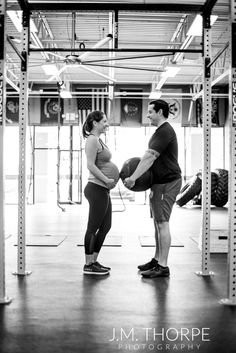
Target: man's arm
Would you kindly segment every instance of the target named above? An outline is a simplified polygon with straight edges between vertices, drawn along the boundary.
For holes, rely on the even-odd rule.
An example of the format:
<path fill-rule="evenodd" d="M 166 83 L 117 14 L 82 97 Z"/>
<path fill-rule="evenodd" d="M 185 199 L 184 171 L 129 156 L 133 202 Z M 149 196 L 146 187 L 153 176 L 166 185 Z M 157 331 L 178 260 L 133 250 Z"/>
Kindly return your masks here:
<path fill-rule="evenodd" d="M 128 188 L 132 188 L 135 184 L 135 181 L 141 176 L 151 167 L 155 160 L 159 157 L 160 153 L 154 150 L 150 149 L 148 149 L 145 153 L 133 174 L 128 178 L 127 177 L 124 181 L 124 185 Z"/>

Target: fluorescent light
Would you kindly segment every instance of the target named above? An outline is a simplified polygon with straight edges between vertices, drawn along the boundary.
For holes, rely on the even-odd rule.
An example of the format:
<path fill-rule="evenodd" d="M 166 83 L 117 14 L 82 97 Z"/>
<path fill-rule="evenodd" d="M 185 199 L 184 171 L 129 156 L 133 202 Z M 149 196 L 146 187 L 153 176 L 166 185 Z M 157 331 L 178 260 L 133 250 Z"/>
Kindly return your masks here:
<path fill-rule="evenodd" d="M 168 77 L 175 77 L 176 75 L 180 70 L 180 68 L 175 66 L 167 66 L 166 69 L 166 71 L 162 72 L 160 76 L 160 79 L 155 88 L 156 91 L 160 91 L 162 87 L 165 83 L 167 81 Z"/>
<path fill-rule="evenodd" d="M 33 19 L 30 19 L 30 32 L 35 32 L 33 33 L 38 32 L 38 30 L 35 24 Z"/>
<path fill-rule="evenodd" d="M 93 49 L 99 48 L 103 46 L 108 42 L 112 40 L 113 36 L 110 34 L 107 35 L 107 36 L 95 44 L 92 48 Z M 82 63 L 89 54 L 90 56 L 90 52 L 86 52 L 82 54 L 77 58 L 81 61 Z"/>
<path fill-rule="evenodd" d="M 51 64 L 45 64 L 41 66 L 44 71 L 46 75 L 53 75 L 57 76 L 58 74 L 58 70 L 56 66 L 57 65 Z"/>
<path fill-rule="evenodd" d="M 167 76 L 162 76 L 164 77 L 161 77 L 160 81 L 158 83 L 155 88 L 158 92 L 162 87 L 166 81 L 167 80 Z"/>
<path fill-rule="evenodd" d="M 65 99 L 68 98 L 72 98 L 72 95 L 70 91 L 65 90 L 61 90 L 60 93 L 61 98 Z"/>
<path fill-rule="evenodd" d="M 166 68 L 166 72 L 165 70 L 161 75 L 163 77 L 175 77 L 176 75 L 180 70 L 180 68 L 179 67 L 171 66 L 167 66 Z"/>
<path fill-rule="evenodd" d="M 161 91 L 152 91 L 149 96 L 149 99 L 159 99 L 161 97 L 162 93 Z"/>
<path fill-rule="evenodd" d="M 22 11 L 15 11 L 9 10 L 11 11 L 7 11 L 7 13 L 9 17 L 14 25 L 18 32 L 22 32 Z M 37 27 L 36 27 L 34 22 L 31 18 L 30 21 L 30 32 L 38 32 Z"/>
<path fill-rule="evenodd" d="M 22 25 L 20 15 L 19 16 L 20 11 L 7 11 L 7 13 L 9 17 L 14 25 L 18 32 L 21 32 L 22 30 Z"/>
<path fill-rule="evenodd" d="M 193 22 L 190 27 L 187 33 L 187 36 L 201 36 L 202 34 L 202 16 L 198 14 L 193 21 Z M 211 27 L 214 24 L 218 17 L 219 16 L 213 15 L 210 16 Z"/>

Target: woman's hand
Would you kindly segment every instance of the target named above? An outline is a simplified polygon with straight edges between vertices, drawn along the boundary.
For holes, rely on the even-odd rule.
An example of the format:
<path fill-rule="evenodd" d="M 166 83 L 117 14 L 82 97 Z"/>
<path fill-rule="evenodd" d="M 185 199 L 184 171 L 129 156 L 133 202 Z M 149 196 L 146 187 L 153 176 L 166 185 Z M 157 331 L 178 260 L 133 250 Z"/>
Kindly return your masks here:
<path fill-rule="evenodd" d="M 110 178 L 107 178 L 106 184 L 109 189 L 113 188 L 116 184 L 115 180 Z"/>

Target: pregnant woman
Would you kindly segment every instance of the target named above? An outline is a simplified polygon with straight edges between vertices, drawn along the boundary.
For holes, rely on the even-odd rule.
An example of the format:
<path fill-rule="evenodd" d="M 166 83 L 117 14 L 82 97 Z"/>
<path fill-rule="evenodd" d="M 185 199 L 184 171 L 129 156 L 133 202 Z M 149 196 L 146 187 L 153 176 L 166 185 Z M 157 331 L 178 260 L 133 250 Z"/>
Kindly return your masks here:
<path fill-rule="evenodd" d="M 84 190 L 84 194 L 89 203 L 89 211 L 87 229 L 85 235 L 85 239 L 84 243 L 85 247 L 85 257 L 84 274 L 100 275 L 104 275 L 108 274 L 111 268 L 100 264 L 97 259 L 105 238 L 111 227 L 112 212 L 112 208 L 110 196 L 110 189 L 114 188 L 119 179 L 119 171 L 116 165 L 111 162 L 111 153 L 107 147 L 100 138 L 101 134 L 106 132 L 109 126 L 108 120 L 103 112 L 99 111 L 93 111 L 88 115 L 83 127 L 83 135 L 86 139 L 85 150 L 87 161 L 87 167 L 89 171 L 89 175 L 88 182 Z"/>

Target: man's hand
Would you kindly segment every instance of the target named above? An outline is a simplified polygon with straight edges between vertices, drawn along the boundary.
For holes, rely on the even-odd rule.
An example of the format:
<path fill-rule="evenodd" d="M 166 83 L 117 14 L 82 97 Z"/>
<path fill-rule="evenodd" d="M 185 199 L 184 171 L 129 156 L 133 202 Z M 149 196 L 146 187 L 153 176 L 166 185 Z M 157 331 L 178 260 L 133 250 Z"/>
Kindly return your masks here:
<path fill-rule="evenodd" d="M 135 185 L 135 181 L 130 177 L 126 178 L 124 181 L 124 185 L 129 189 L 130 189 Z"/>

